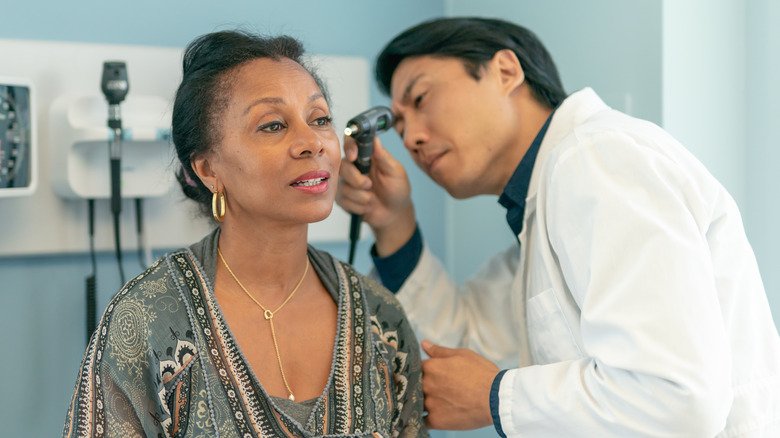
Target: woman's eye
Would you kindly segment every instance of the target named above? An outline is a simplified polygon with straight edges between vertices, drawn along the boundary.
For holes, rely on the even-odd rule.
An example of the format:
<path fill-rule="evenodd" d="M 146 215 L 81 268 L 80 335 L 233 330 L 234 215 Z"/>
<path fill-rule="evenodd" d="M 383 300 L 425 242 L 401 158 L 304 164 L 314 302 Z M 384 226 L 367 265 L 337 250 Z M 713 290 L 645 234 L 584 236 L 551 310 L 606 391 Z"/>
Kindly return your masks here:
<path fill-rule="evenodd" d="M 283 123 L 277 121 L 264 124 L 262 125 L 257 128 L 258 131 L 271 132 L 277 132 L 281 131 L 285 127 Z"/>
<path fill-rule="evenodd" d="M 330 116 L 326 116 L 315 119 L 313 123 L 316 126 L 324 127 L 326 126 L 330 126 L 332 123 L 332 117 Z"/>

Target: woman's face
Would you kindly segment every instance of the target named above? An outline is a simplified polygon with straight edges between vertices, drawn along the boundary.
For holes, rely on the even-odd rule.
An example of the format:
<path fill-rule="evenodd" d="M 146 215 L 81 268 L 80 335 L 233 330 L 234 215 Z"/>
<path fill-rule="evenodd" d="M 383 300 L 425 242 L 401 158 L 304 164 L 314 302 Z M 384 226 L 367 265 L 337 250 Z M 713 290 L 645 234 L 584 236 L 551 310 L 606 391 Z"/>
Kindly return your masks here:
<path fill-rule="evenodd" d="M 224 109 L 217 105 L 219 138 L 212 152 L 202 159 L 207 161 L 205 173 L 212 174 L 219 189 L 225 192 L 227 203 L 227 215 L 224 221 L 249 219 L 252 223 L 265 222 L 293 224 L 317 222 L 326 218 L 331 212 L 336 190 L 340 157 L 339 141 L 332 125 L 330 109 L 320 88 L 312 77 L 301 65 L 287 58 L 276 60 L 263 58 L 250 61 L 228 74 L 228 95 Z"/>

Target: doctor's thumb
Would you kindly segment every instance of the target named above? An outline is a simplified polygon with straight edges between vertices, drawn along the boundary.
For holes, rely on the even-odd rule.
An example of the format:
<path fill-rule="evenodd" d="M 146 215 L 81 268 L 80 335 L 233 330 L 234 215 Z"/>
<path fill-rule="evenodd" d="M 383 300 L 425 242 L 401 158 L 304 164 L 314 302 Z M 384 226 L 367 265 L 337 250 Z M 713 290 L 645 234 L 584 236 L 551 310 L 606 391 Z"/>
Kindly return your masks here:
<path fill-rule="evenodd" d="M 447 357 L 452 355 L 457 350 L 434 344 L 428 340 L 424 340 L 420 343 L 423 349 L 428 356 L 432 358 L 443 357 Z"/>

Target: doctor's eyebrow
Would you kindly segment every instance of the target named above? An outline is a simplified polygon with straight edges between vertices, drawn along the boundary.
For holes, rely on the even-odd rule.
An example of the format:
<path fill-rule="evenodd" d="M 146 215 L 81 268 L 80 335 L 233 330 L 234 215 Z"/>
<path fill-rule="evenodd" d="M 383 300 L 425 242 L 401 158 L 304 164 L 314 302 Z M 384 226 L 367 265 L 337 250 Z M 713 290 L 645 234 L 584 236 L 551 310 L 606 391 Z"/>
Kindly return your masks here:
<path fill-rule="evenodd" d="M 412 78 L 405 88 L 401 98 L 401 103 L 408 103 L 411 98 L 411 93 L 412 89 L 417 82 L 423 75 L 423 73 L 421 73 L 416 76 Z"/>

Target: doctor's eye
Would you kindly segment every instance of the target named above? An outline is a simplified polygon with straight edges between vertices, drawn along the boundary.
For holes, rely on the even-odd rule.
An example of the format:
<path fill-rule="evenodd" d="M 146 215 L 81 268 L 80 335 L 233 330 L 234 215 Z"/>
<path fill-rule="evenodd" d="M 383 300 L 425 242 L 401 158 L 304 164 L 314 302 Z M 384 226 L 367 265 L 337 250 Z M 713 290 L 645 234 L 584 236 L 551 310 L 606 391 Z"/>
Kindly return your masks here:
<path fill-rule="evenodd" d="M 423 93 L 415 97 L 413 104 L 415 108 L 420 108 L 421 105 L 423 101 L 423 98 L 426 96 L 427 92 L 425 93 Z"/>
<path fill-rule="evenodd" d="M 271 122 L 258 126 L 257 131 L 270 132 L 278 132 L 285 128 L 286 127 L 283 123 L 278 121 L 273 121 L 275 122 Z"/>
<path fill-rule="evenodd" d="M 399 117 L 397 117 L 395 122 L 393 128 L 403 140 L 404 137 L 404 125 L 402 119 Z"/>

